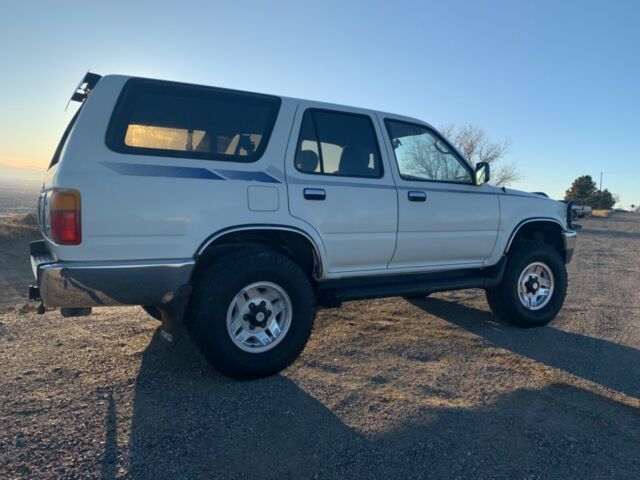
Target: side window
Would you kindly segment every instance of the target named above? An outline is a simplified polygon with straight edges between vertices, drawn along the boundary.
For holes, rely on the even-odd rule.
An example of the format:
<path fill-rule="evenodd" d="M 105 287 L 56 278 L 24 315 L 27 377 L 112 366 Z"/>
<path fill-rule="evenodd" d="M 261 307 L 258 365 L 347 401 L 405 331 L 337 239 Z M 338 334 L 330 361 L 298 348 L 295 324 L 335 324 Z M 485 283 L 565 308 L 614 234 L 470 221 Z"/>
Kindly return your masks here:
<path fill-rule="evenodd" d="M 460 183 L 472 183 L 472 177 L 463 160 L 458 157 L 436 134 L 426 127 L 397 121 L 385 120 L 393 148 L 401 177 L 406 180 L 433 181 L 438 181 Z"/>
<path fill-rule="evenodd" d="M 265 149 L 276 118 L 280 102 L 276 97 L 213 88 L 135 79 L 128 82 L 112 119 L 107 140 L 108 146 L 117 152 L 203 159 L 248 162 L 257 160 Z"/>
<path fill-rule="evenodd" d="M 303 117 L 295 160 L 295 166 L 300 172 L 340 176 L 375 178 L 380 178 L 383 173 L 380 154 L 372 122 L 369 116 L 321 110 L 307 110 Z"/>

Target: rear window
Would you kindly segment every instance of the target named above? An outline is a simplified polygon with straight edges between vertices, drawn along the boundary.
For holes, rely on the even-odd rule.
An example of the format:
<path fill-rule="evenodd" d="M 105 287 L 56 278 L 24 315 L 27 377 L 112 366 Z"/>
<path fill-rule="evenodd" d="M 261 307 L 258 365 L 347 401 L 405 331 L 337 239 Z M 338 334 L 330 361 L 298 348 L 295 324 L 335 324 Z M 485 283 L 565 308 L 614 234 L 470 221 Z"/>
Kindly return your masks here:
<path fill-rule="evenodd" d="M 132 79 L 127 82 L 112 118 L 107 137 L 107 144 L 112 150 L 123 153 L 244 162 L 256 161 L 264 152 L 274 125 L 281 100 L 277 97 L 206 87 L 185 85 L 153 80 Z"/>

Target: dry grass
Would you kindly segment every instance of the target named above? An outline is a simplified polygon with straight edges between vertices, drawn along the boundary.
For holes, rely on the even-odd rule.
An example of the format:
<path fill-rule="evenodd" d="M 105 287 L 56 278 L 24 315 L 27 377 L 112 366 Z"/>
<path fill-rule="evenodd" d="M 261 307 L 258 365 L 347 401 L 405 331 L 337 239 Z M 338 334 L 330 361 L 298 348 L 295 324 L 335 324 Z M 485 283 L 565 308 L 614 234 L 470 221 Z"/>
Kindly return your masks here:
<path fill-rule="evenodd" d="M 592 216 L 598 218 L 606 218 L 610 216 L 611 212 L 611 210 L 593 210 L 592 212 Z"/>
<path fill-rule="evenodd" d="M 0 219 L 0 239 L 15 239 L 27 236 L 32 236 L 37 230 L 37 223 L 35 214 L 29 214 L 22 216 L 18 216 Z"/>

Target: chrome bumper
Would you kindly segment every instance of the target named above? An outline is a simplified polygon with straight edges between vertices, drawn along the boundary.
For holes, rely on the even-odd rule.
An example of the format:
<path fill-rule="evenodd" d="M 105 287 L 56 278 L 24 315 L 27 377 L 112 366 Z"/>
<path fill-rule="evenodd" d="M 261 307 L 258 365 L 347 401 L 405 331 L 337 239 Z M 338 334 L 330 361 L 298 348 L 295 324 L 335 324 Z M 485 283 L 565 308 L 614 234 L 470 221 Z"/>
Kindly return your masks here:
<path fill-rule="evenodd" d="M 564 242 L 565 256 L 565 263 L 569 263 L 571 260 L 574 253 L 577 237 L 577 233 L 574 231 L 566 231 L 562 233 Z"/>
<path fill-rule="evenodd" d="M 31 261 L 33 273 L 37 281 L 40 298 L 47 307 L 82 307 L 128 305 L 157 305 L 171 302 L 182 287 L 188 285 L 195 262 L 191 259 L 143 261 L 85 262 L 69 262 L 59 261 L 48 252 L 44 241 L 31 243 Z"/>

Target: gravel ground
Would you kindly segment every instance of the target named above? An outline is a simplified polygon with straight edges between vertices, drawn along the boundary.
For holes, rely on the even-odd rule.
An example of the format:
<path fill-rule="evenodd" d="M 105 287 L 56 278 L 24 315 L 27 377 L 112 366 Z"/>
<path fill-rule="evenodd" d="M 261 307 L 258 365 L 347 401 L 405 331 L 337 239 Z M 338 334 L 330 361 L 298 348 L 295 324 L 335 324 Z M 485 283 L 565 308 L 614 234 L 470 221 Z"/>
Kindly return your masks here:
<path fill-rule="evenodd" d="M 549 327 L 525 331 L 498 323 L 491 314 L 480 290 L 440 294 L 415 302 L 393 299 L 346 304 L 342 309 L 321 311 L 310 343 L 300 359 L 280 376 L 242 384 L 223 378 L 210 369 L 185 336 L 172 348 L 158 338 L 158 324 L 138 308 L 95 310 L 90 317 L 71 319 L 52 311 L 41 317 L 28 307 L 10 304 L 29 281 L 11 254 L 20 246 L 0 242 L 0 280 L 15 287 L 0 308 L 0 478 L 371 478 L 639 478 L 640 469 L 640 216 L 617 214 L 609 218 L 584 220 L 576 256 L 569 268 L 571 285 L 564 310 Z"/>

